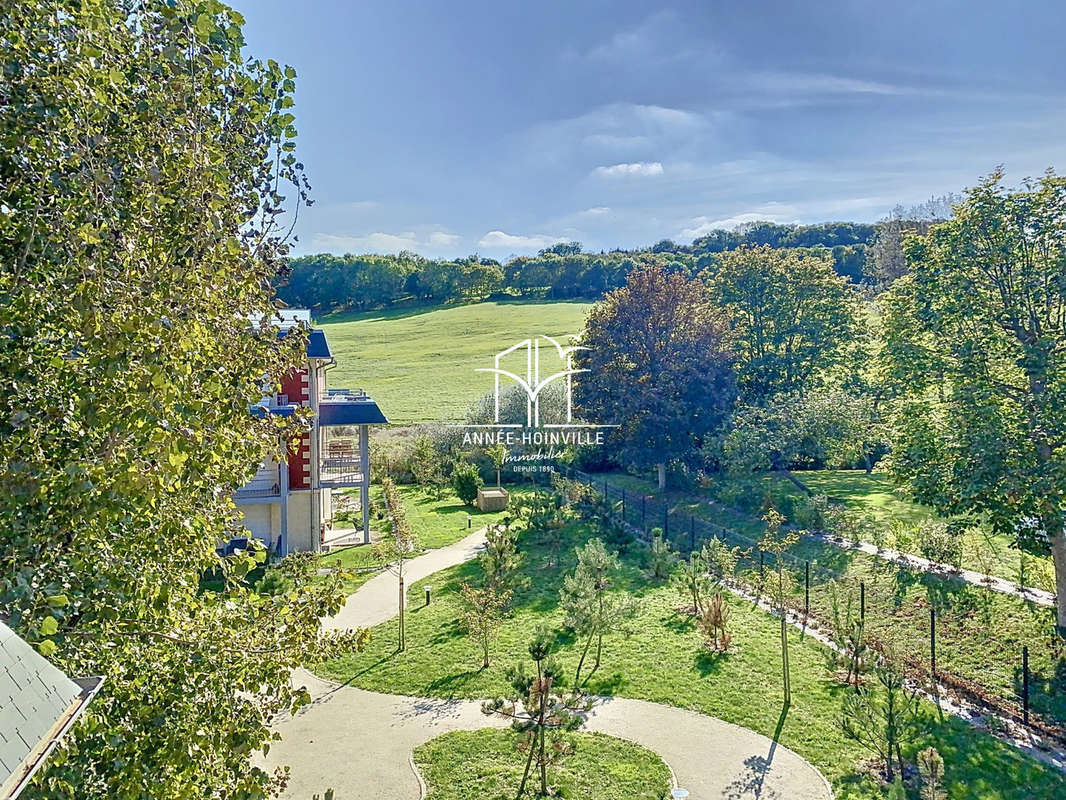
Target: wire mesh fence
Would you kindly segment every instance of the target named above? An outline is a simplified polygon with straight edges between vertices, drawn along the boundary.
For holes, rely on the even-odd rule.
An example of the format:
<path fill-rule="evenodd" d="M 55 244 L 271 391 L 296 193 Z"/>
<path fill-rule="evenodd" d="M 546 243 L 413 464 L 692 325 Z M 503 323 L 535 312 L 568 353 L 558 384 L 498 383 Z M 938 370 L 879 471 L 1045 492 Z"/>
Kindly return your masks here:
<path fill-rule="evenodd" d="M 940 685 L 1066 743 L 1066 648 L 1054 627 L 1051 610 L 940 574 L 932 574 L 814 540 L 805 543 L 808 558 L 784 552 L 781 566 L 792 573 L 791 609 L 814 627 L 831 631 L 836 597 L 837 608 L 850 597 L 855 612 L 861 616 L 869 645 L 882 652 L 892 651 L 902 657 L 912 678 L 930 686 Z M 713 537 L 742 550 L 739 575 L 748 589 L 761 594 L 766 573 L 777 568 L 776 555 L 762 550 L 757 539 L 693 513 L 675 510 L 663 498 L 629 490 L 606 479 L 566 466 L 561 471 L 566 477 L 584 484 L 610 503 L 616 518 L 624 522 L 640 538 L 649 541 L 655 528 L 682 558 L 700 549 Z M 826 567 L 823 561 L 863 565 L 862 569 L 843 570 Z"/>

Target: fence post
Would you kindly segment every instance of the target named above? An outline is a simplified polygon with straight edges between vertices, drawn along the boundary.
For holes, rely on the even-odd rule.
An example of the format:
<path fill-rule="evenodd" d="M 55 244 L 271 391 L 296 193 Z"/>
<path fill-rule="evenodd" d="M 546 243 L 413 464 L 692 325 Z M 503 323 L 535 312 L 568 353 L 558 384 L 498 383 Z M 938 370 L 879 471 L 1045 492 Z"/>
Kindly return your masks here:
<path fill-rule="evenodd" d="M 1029 670 L 1028 647 L 1023 645 L 1022 658 L 1022 670 L 1023 674 L 1022 683 L 1023 711 L 1023 722 L 1027 727 L 1029 724 Z"/>
<path fill-rule="evenodd" d="M 695 520 L 694 515 L 690 515 L 690 552 L 695 551 Z"/>
<path fill-rule="evenodd" d="M 642 494 L 641 499 L 641 528 L 644 529 L 646 528 L 646 496 Z"/>
<path fill-rule="evenodd" d="M 863 624 L 865 620 L 866 598 L 865 582 L 860 582 L 860 620 Z"/>
<path fill-rule="evenodd" d="M 663 533 L 663 537 L 664 541 L 668 540 L 669 536 L 669 510 L 668 506 L 664 506 L 664 510 Z"/>
<path fill-rule="evenodd" d="M 810 583 L 810 565 L 809 561 L 805 561 L 805 616 L 809 617 L 809 605 Z"/>
<path fill-rule="evenodd" d="M 759 561 L 760 579 L 764 578 L 764 552 L 760 548 L 759 553 Z"/>
<path fill-rule="evenodd" d="M 934 683 L 936 680 L 936 661 L 935 634 L 936 630 L 935 621 L 935 609 L 931 606 L 929 611 L 930 621 L 930 643 L 931 665 L 931 673 Z"/>

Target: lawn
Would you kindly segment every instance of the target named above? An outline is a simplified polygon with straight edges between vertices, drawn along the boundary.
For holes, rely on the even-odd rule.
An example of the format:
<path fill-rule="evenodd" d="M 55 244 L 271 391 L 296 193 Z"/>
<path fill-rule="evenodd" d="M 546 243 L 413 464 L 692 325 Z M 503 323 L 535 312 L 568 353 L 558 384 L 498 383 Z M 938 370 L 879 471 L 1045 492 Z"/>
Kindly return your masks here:
<path fill-rule="evenodd" d="M 440 736 L 414 749 L 413 758 L 429 788 L 427 800 L 512 800 L 522 777 L 524 758 L 516 750 L 519 737 L 513 730 L 483 729 L 478 731 L 455 731 Z M 548 770 L 548 780 L 561 797 L 588 800 L 659 800 L 668 796 L 671 786 L 670 772 L 662 759 L 649 750 L 633 743 L 598 733 L 565 734 L 565 739 L 574 745 L 574 754 Z M 529 785 L 535 785 L 536 775 L 530 774 Z"/>
<path fill-rule="evenodd" d="M 811 563 L 810 609 L 817 619 L 828 620 L 832 608 L 828 584 L 829 572 L 839 575 L 843 598 L 849 593 L 857 608 L 861 583 L 865 585 L 868 635 L 893 644 L 917 662 L 929 665 L 929 606 L 935 605 L 937 617 L 937 670 L 979 684 L 1004 699 L 1016 702 L 1020 695 L 1022 646 L 1029 646 L 1031 675 L 1030 688 L 1032 706 L 1061 724 L 1066 721 L 1066 676 L 1062 661 L 1048 644 L 1059 640 L 1053 635 L 1054 610 L 951 578 L 900 569 L 883 559 L 804 536 L 791 550 L 796 568 L 795 605 L 804 607 L 803 564 Z M 640 526 L 639 494 L 667 504 L 673 514 L 686 519 L 691 515 L 734 531 L 747 539 L 733 542 L 746 548 L 761 537 L 765 528 L 759 517 L 715 502 L 707 490 L 669 491 L 663 499 L 652 482 L 629 475 L 613 474 L 607 476 L 612 486 L 633 493 L 626 510 L 629 520 Z M 673 541 L 688 540 L 688 526 L 683 524 L 681 531 L 671 531 Z M 662 525 L 658 514 L 648 517 L 648 525 Z M 757 554 L 746 565 L 757 569 Z"/>
<path fill-rule="evenodd" d="M 590 303 L 533 303 L 517 302 L 486 302 L 468 305 L 395 310 L 329 316 L 318 321 L 327 336 L 338 365 L 328 373 L 331 387 L 363 388 L 374 398 L 392 423 L 405 424 L 462 419 L 473 402 L 494 388 L 490 374 L 474 372 L 477 367 L 493 367 L 493 356 L 502 349 L 536 333 L 557 337 L 581 332 Z"/>
<path fill-rule="evenodd" d="M 779 668 L 779 622 L 749 602 L 727 595 L 735 647 L 723 656 L 705 649 L 690 617 L 677 611 L 680 600 L 674 589 L 649 581 L 642 568 L 643 549 L 637 548 L 623 556 L 623 571 L 613 585 L 636 596 L 641 605 L 630 636 L 611 635 L 606 642 L 603 663 L 586 684 L 590 692 L 644 699 L 707 713 L 774 737 L 811 761 L 827 776 L 839 798 L 881 798 L 882 790 L 857 767 L 867 752 L 843 737 L 837 722 L 843 694 L 849 690 L 827 676 L 825 649 L 811 638 L 791 631 L 793 703 L 783 715 Z M 459 584 L 477 578 L 481 567 L 472 561 L 427 578 L 437 588 L 433 604 L 421 607 L 421 583 L 409 587 L 412 607 L 407 616 L 407 651 L 397 654 L 394 621 L 376 627 L 368 649 L 315 666 L 316 673 L 371 690 L 430 697 L 487 698 L 507 691 L 505 667 L 529 656 L 524 652 L 531 632 L 539 623 L 561 629 L 558 595 L 563 575 L 575 566 L 574 547 L 591 536 L 588 526 L 573 522 L 564 529 L 566 544 L 560 565 L 548 567 L 546 545 L 525 533 L 521 540 L 528 586 L 516 595 L 512 615 L 506 620 L 494 649 L 492 666 L 481 670 L 477 645 L 459 628 Z M 1061 796 L 1062 775 L 949 715 L 941 720 L 931 703 L 922 707 L 929 729 L 920 744 L 935 744 L 947 762 L 948 790 L 953 800 L 1047 799 Z M 575 669 L 578 649 L 570 637 L 560 633 L 560 658 L 565 670 Z M 693 744 L 713 756 L 713 742 Z"/>

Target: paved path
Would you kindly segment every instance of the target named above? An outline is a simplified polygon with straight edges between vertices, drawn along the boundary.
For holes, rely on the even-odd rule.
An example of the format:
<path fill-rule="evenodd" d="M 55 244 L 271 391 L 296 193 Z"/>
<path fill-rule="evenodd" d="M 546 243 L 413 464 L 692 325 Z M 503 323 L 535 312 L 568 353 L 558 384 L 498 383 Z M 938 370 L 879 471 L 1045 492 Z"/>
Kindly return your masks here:
<path fill-rule="evenodd" d="M 413 748 L 446 732 L 505 726 L 507 721 L 482 715 L 479 701 L 418 698 L 372 692 L 345 685 L 336 685 L 299 669 L 293 680 L 307 687 L 314 701 L 294 717 L 283 719 L 274 727 L 282 736 L 262 763 L 267 768 L 288 764 L 292 769 L 285 797 L 304 799 L 331 786 L 339 800 L 418 800 L 421 786 L 409 762 Z M 586 729 L 634 741 L 658 753 L 672 769 L 679 784 L 690 791 L 692 800 L 727 798 L 733 800 L 827 800 L 833 797 L 826 780 L 815 768 L 792 751 L 755 732 L 706 715 L 649 702 L 622 698 L 605 698 L 591 711 Z M 397 577 L 387 573 L 373 578 L 352 595 L 339 615 L 323 623 L 329 629 L 376 625 L 392 617 L 397 606 Z M 410 560 L 405 571 L 410 583 L 473 557 L 485 539 L 482 531 L 450 546 Z"/>

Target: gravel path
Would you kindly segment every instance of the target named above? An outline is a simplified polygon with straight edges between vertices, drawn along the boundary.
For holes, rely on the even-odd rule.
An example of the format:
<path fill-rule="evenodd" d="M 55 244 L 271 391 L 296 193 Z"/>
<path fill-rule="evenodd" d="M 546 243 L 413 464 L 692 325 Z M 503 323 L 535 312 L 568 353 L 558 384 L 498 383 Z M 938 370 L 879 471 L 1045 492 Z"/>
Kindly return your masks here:
<path fill-rule="evenodd" d="M 482 715 L 478 701 L 430 699 L 383 694 L 331 683 L 300 669 L 293 680 L 307 687 L 314 701 L 294 717 L 283 719 L 274 727 L 282 737 L 261 762 L 264 767 L 291 766 L 290 780 L 284 797 L 307 799 L 331 786 L 339 799 L 416 800 L 422 792 L 410 759 L 414 747 L 451 730 L 505 727 L 506 721 Z M 792 751 L 755 732 L 706 715 L 649 702 L 622 698 L 603 698 L 590 713 L 586 729 L 630 740 L 657 752 L 672 769 L 679 784 L 690 791 L 692 800 L 727 798 L 731 800 L 827 800 L 833 797 L 827 781 L 813 766 Z M 330 629 L 371 626 L 390 619 L 395 613 L 398 587 L 396 576 L 388 573 L 372 578 L 355 593 L 337 616 L 323 622 Z M 406 569 L 408 584 L 474 556 L 485 539 L 480 531 L 455 544 L 410 560 Z"/>

